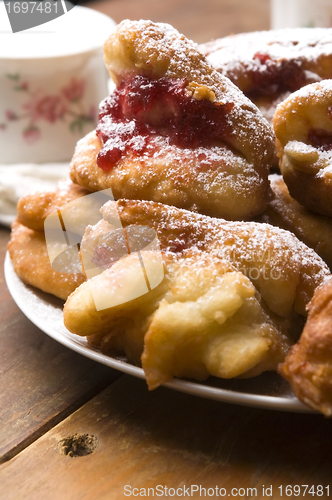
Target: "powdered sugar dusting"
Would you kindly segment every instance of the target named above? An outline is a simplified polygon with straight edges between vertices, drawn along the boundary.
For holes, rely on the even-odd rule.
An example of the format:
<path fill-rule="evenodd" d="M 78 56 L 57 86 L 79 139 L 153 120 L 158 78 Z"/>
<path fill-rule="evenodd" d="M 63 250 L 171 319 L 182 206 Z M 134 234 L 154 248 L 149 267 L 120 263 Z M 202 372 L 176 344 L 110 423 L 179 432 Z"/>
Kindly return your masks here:
<path fill-rule="evenodd" d="M 264 54 L 278 66 L 281 72 L 285 63 L 294 62 L 297 66 L 299 71 L 303 69 L 306 83 L 329 77 L 323 74 L 326 70 L 325 59 L 332 60 L 332 29 L 320 28 L 298 28 L 257 32 L 235 35 L 216 40 L 200 45 L 199 49 L 207 56 L 210 63 L 225 75 L 235 81 L 239 79 L 241 74 L 251 72 L 264 72 L 266 63 L 262 58 L 255 57 L 259 54 Z"/>
<path fill-rule="evenodd" d="M 332 268 L 332 257 L 331 253 L 332 245 L 332 219 L 312 212 L 307 209 L 290 196 L 286 185 L 281 175 L 273 174 L 269 178 L 274 195 L 269 203 L 268 208 L 265 213 L 260 216 L 260 220 L 280 227 L 291 231 L 306 244 L 312 248 L 323 258 L 330 268 Z"/>
<path fill-rule="evenodd" d="M 318 285 L 331 276 L 328 267 L 319 256 L 296 238 L 292 233 L 269 225 L 252 222 L 228 222 L 161 205 L 156 203 L 120 200 L 118 204 L 119 214 L 124 225 L 137 223 L 150 226 L 156 230 L 162 249 L 173 251 L 182 251 L 187 248 L 210 252 L 222 259 L 231 262 L 234 267 L 248 276 L 258 289 L 271 310 L 281 315 L 287 315 L 293 307 L 300 312 L 304 313 L 305 306 Z M 107 219 L 108 204 L 102 209 L 103 217 Z"/>
<path fill-rule="evenodd" d="M 155 78 L 170 78 L 185 79 L 188 83 L 187 88 L 193 83 L 206 86 L 215 93 L 216 102 L 235 104 L 227 115 L 230 124 L 234 129 L 234 133 L 226 139 L 230 145 L 242 154 L 250 161 L 261 168 L 267 168 L 272 156 L 274 138 L 270 127 L 257 108 L 231 81 L 212 68 L 210 64 L 199 51 L 196 44 L 177 32 L 174 28 L 166 24 L 142 20 L 134 21 L 126 20 L 120 23 L 105 45 L 105 58 L 110 72 L 118 83 L 134 73 L 142 74 Z"/>
<path fill-rule="evenodd" d="M 287 156 L 287 159 L 295 170 L 303 171 L 313 175 L 318 179 L 326 179 L 328 182 L 331 177 L 332 149 L 332 80 L 328 79 L 320 82 L 307 85 L 295 92 L 285 101 L 278 106 L 274 119 L 275 132 L 280 144 L 284 149 L 283 153 Z"/>

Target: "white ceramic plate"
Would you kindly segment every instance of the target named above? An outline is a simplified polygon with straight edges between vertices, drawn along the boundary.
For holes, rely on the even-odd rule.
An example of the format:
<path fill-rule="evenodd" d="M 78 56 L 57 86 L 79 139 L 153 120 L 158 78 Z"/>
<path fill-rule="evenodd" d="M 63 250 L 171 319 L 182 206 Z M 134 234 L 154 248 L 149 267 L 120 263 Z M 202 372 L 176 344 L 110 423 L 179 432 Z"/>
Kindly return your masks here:
<path fill-rule="evenodd" d="M 32 287 L 25 285 L 15 273 L 8 253 L 5 260 L 5 276 L 8 288 L 17 305 L 29 320 L 45 333 L 63 345 L 95 361 L 136 377 L 144 378 L 144 373 L 142 369 L 131 364 L 122 359 L 107 356 L 89 347 L 85 338 L 72 334 L 64 327 L 62 310 L 63 302 L 50 295 L 39 291 Z M 288 383 L 274 373 L 266 373 L 261 376 L 245 380 L 232 380 L 228 381 L 214 378 L 210 378 L 205 383 L 200 383 L 176 379 L 164 385 L 172 389 L 209 399 L 248 406 L 277 410 L 297 412 L 314 412 L 295 398 L 289 387 Z"/>

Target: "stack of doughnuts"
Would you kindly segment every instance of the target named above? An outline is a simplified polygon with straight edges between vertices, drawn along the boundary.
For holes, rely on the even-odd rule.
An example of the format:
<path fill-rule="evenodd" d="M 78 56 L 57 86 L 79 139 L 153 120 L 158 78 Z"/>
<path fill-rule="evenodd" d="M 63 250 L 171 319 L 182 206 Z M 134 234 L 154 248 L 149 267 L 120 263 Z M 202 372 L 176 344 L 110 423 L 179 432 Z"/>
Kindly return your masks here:
<path fill-rule="evenodd" d="M 282 176 L 272 176 L 271 181 L 274 196 L 262 220 L 291 230 L 320 254 L 331 268 L 332 262 L 332 79 L 328 79 L 307 85 L 292 94 L 277 107 L 273 121 L 280 169 Z M 332 416 L 332 339 L 331 282 L 319 287 L 308 306 L 309 317 L 300 339 L 292 348 L 279 368 L 280 373 L 287 379 L 298 398 L 328 416 Z"/>
<path fill-rule="evenodd" d="M 134 254 L 121 259 L 81 286 L 68 298 L 64 308 L 64 324 L 72 333 L 87 336 L 89 343 L 107 353 L 124 352 L 130 361 L 142 364 L 150 390 L 176 376 L 184 376 L 201 380 L 210 375 L 226 378 L 255 376 L 266 370 L 276 370 L 296 338 L 298 328 L 306 314 L 306 305 L 319 285 L 332 277 L 328 269 L 319 256 L 290 233 L 266 224 L 251 222 L 229 222 L 149 201 L 121 200 L 107 203 L 102 207 L 103 220 L 87 231 L 82 240 L 81 251 L 94 255 L 94 262 L 103 249 L 112 247 L 106 243 L 113 238 L 114 212 L 118 213 L 127 234 L 135 227 L 144 239 L 145 228 L 153 229 L 158 236 L 160 251 L 140 252 L 148 274 L 152 277 L 160 259 L 164 263 L 165 279 L 148 293 L 129 301 L 118 301 L 115 295 L 128 290 L 123 283 L 128 271 L 135 266 Z M 113 306 L 96 310 L 96 291 L 103 301 L 108 293 Z"/>
<path fill-rule="evenodd" d="M 167 24 L 126 20 L 119 24 L 106 42 L 104 48 L 106 66 L 115 84 L 115 91 L 101 103 L 98 127 L 78 142 L 70 167 L 70 179 L 51 193 L 35 193 L 19 200 L 17 221 L 13 225 L 9 251 L 15 270 L 23 281 L 65 300 L 64 321 L 69 331 L 86 337 L 90 345 L 108 354 L 125 354 L 129 361 L 143 367 L 149 388 L 153 389 L 176 376 L 201 380 L 211 375 L 224 378 L 255 376 L 266 370 L 278 370 L 293 384 L 286 355 L 298 339 L 307 315 L 307 307 L 332 280 L 328 249 L 331 240 L 324 233 L 332 213 L 312 217 L 324 217 L 320 231 L 311 231 L 306 239 L 302 234 L 313 219 L 306 213 L 304 226 L 297 230 L 296 217 L 279 208 L 281 198 L 293 211 L 296 203 L 286 191 L 285 182 L 294 198 L 300 171 L 314 180 L 313 185 L 321 186 L 320 177 L 329 178 L 330 103 L 325 101 L 328 84 L 320 81 L 309 95 L 323 94 L 324 105 L 317 103 L 320 127 L 314 121 L 307 134 L 303 132 L 312 102 L 306 100 L 307 87 L 290 96 L 277 108 L 274 131 L 255 103 L 268 98 L 272 103 L 308 83 L 332 76 L 332 54 L 329 30 L 300 31 L 280 42 L 281 33 L 252 34 L 250 63 L 246 63 L 235 56 L 238 47 L 250 40 L 249 34 L 198 47 Z M 70 214 L 71 223 L 83 237 L 80 242 L 80 259 L 73 260 L 69 250 L 51 265 L 43 232 L 45 222 L 55 213 L 65 231 L 63 214 L 70 207 L 75 207 Z M 80 200 L 105 190 L 112 191 L 114 199 L 103 205 L 95 221 L 80 209 Z M 268 178 L 275 153 L 275 134 L 283 179 Z M 316 212 L 321 214 L 325 202 L 321 193 Z M 303 47 L 306 36 L 310 41 L 310 58 Z M 228 51 L 229 58 L 217 64 L 215 60 Z M 286 128 L 291 116 L 296 127 Z M 327 404 L 317 407 L 328 415 Z M 157 245 L 153 246 L 151 234 L 156 235 Z M 307 204 L 299 213 L 313 208 Z"/>

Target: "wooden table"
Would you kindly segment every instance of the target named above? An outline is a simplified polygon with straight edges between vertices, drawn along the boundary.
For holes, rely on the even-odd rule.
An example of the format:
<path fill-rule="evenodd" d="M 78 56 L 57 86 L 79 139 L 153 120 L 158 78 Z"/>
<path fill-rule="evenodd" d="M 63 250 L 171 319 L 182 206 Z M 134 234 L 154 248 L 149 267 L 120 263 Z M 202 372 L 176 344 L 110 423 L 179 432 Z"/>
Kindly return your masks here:
<path fill-rule="evenodd" d="M 179 393 L 165 388 L 149 393 L 144 382 L 93 362 L 60 345 L 33 326 L 18 309 L 7 290 L 1 269 L 0 282 L 0 464 L 0 499 L 7 500 L 96 500 L 151 496 L 154 488 L 155 497 L 168 496 L 189 498 L 192 489 L 192 498 L 219 498 L 223 496 L 245 498 L 285 498 L 296 493 L 296 485 L 322 486 L 323 495 L 306 494 L 306 498 L 328 498 L 332 467 L 332 422 L 319 415 L 286 413 L 229 405 Z M 170 23 L 197 42 L 234 32 L 269 28 L 269 5 L 267 0 L 108 0 L 94 3 L 90 6 L 110 15 L 117 21 L 126 18 L 149 18 Z M 0 231 L 0 259 L 4 258 L 9 231 L 3 227 Z"/>

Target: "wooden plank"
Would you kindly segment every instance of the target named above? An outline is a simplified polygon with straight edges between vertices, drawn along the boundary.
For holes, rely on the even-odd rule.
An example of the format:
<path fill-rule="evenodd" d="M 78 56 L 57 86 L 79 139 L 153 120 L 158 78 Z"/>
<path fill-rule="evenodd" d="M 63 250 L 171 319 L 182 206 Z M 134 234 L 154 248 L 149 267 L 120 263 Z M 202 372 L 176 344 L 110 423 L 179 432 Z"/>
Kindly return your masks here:
<path fill-rule="evenodd" d="M 1 499 L 12 500 L 44 498 L 54 500 L 121 499 L 126 497 L 125 492 L 140 493 L 135 488 L 177 488 L 194 485 L 204 488 L 219 488 L 217 498 L 221 488 L 226 488 L 227 497 L 233 488 L 255 488 L 258 493 L 241 497 L 266 499 L 267 487 L 272 486 L 273 498 L 280 498 L 278 487 L 297 484 L 329 486 L 332 453 L 330 445 L 332 434 L 331 422 L 319 415 L 283 413 L 233 406 L 194 397 L 163 388 L 149 394 L 144 381 L 123 376 L 80 409 L 0 468 Z M 75 456 L 75 452 L 66 455 L 63 440 L 84 435 L 90 436 L 90 445 L 95 440 L 95 450 L 84 456 Z M 200 498 L 198 490 L 191 498 Z"/>
<path fill-rule="evenodd" d="M 5 286 L 2 265 L 0 275 L 0 407 L 0 463 L 10 458 L 103 389 L 121 374 L 75 353 L 51 339 L 32 324 L 18 309 Z M 0 261 L 4 262 L 5 244 L 9 237 L 9 232 L 2 229 L 0 233 Z"/>
<path fill-rule="evenodd" d="M 198 43 L 202 43 L 214 38 L 226 36 L 232 33 L 269 29 L 270 23 L 270 5 L 269 1 L 253 0 L 184 0 L 180 2 L 176 0 L 125 0 L 98 0 L 85 5 L 107 14 L 117 22 L 127 19 L 149 19 L 153 21 L 169 23 L 181 32 Z"/>

